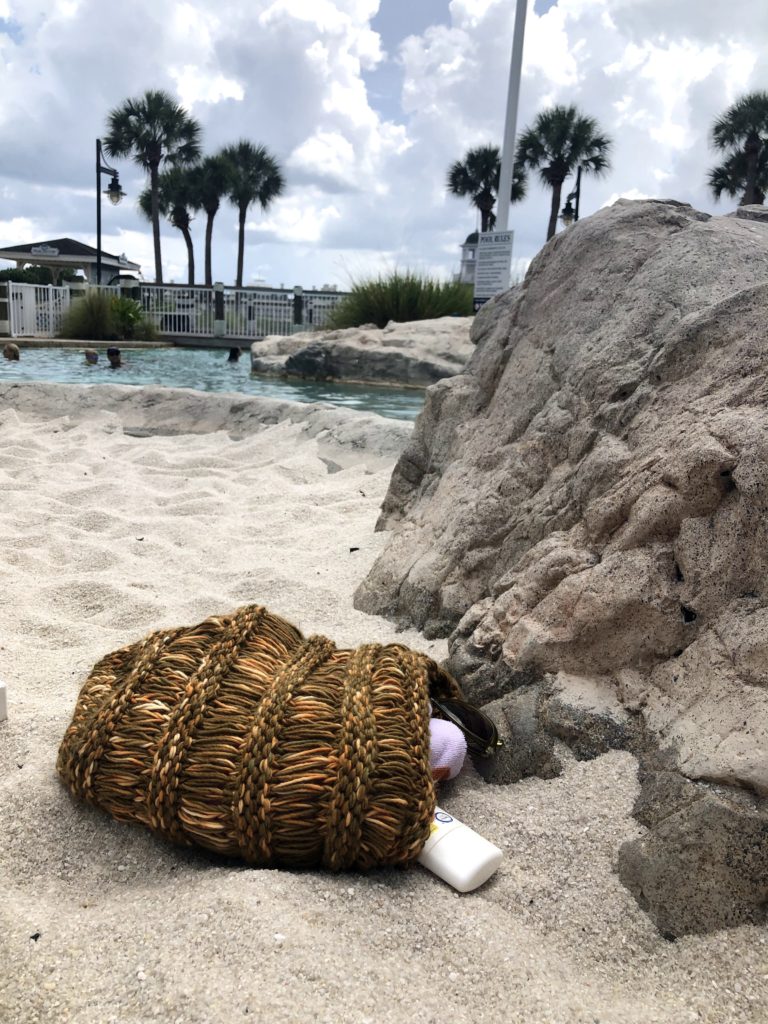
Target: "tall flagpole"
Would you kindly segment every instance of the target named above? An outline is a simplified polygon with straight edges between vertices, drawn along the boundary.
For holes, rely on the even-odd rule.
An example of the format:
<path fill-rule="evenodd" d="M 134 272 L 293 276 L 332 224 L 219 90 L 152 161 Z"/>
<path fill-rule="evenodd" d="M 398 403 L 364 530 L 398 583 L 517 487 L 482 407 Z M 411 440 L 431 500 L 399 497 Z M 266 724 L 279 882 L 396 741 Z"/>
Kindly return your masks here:
<path fill-rule="evenodd" d="M 505 128 L 501 160 L 500 180 L 496 226 L 496 231 L 506 231 L 508 227 L 510 202 L 512 185 L 514 157 L 524 38 L 528 0 L 517 0 L 507 102 Z"/>

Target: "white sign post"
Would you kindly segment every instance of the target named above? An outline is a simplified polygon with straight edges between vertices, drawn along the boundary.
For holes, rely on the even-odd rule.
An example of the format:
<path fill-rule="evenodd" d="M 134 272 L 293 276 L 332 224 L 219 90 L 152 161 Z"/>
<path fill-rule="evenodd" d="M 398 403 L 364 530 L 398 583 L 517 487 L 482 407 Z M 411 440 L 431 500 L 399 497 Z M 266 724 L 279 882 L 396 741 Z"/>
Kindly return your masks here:
<path fill-rule="evenodd" d="M 474 299 L 473 304 L 475 313 L 486 302 L 495 295 L 509 288 L 513 238 L 513 232 L 509 230 L 479 233 L 475 270 Z"/>
<path fill-rule="evenodd" d="M 504 138 L 501 159 L 498 205 L 498 214 L 496 224 L 499 230 L 506 230 L 509 225 L 509 209 L 511 197 L 516 129 L 521 77 L 526 15 L 529 0 L 517 0 L 507 102 Z"/>
<path fill-rule="evenodd" d="M 513 237 L 513 232 L 508 229 L 509 210 L 511 195 L 517 117 L 520 87 L 526 15 L 529 0 L 516 0 L 516 8 L 503 147 L 501 157 L 497 225 L 500 230 L 480 233 L 478 243 L 475 270 L 474 305 L 475 312 L 493 296 L 509 288 Z"/>

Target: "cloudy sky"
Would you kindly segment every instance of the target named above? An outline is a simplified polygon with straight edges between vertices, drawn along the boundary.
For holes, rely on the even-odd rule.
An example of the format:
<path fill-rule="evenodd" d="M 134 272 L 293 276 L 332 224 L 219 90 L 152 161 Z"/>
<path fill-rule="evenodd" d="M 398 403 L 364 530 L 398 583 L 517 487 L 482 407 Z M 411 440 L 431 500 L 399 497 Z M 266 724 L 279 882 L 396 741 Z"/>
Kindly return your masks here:
<path fill-rule="evenodd" d="M 243 137 L 265 144 L 282 163 L 288 185 L 285 196 L 265 213 L 253 209 L 246 233 L 245 283 L 346 286 L 352 278 L 398 266 L 446 275 L 458 269 L 459 244 L 477 222 L 468 202 L 445 194 L 446 168 L 472 145 L 501 142 L 514 17 L 514 0 L 120 0 L 0 0 L 0 246 L 70 236 L 95 245 L 95 144 L 111 108 L 151 87 L 169 90 L 202 123 L 206 153 Z M 715 161 L 706 139 L 713 118 L 746 89 L 768 89 L 768 2 L 760 0 L 529 0 L 519 126 L 523 127 L 546 105 L 571 101 L 593 116 L 615 140 L 612 172 L 603 180 L 584 181 L 581 212 L 586 215 L 619 197 L 674 197 L 706 210 L 726 212 L 733 204 L 714 205 L 705 188 L 706 169 Z M 140 263 L 147 279 L 153 278 L 151 235 L 134 202 L 144 182 L 139 168 L 125 160 L 117 164 L 128 197 L 119 208 L 104 205 L 104 248 Z M 524 202 L 511 208 L 517 270 L 524 266 L 545 240 L 549 195 L 534 181 Z M 214 277 L 232 283 L 236 269 L 236 212 L 224 204 L 214 227 Z M 185 250 L 178 230 L 163 226 L 165 280 L 185 280 Z M 202 269 L 204 221 L 198 217 L 193 226 L 198 265 Z"/>

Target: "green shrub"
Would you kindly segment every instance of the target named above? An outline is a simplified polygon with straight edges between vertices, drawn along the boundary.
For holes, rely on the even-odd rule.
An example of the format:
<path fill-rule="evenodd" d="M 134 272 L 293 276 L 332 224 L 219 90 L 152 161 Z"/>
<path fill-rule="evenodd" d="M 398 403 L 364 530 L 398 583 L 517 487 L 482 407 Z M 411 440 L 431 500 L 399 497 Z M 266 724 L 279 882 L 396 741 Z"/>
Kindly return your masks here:
<path fill-rule="evenodd" d="M 339 303 L 327 318 L 326 327 L 332 329 L 348 328 L 373 323 L 382 328 L 390 321 L 407 322 L 453 315 L 470 316 L 473 311 L 473 290 L 471 285 L 443 281 L 409 271 L 402 272 L 394 271 L 387 275 L 353 283 L 350 294 Z"/>
<path fill-rule="evenodd" d="M 81 298 L 74 298 L 63 318 L 62 325 L 59 333 L 60 337 L 87 341 L 152 340 L 158 336 L 154 323 L 147 319 L 140 304 L 132 299 L 111 295 L 92 288 Z"/>
<path fill-rule="evenodd" d="M 17 283 L 26 283 L 38 285 L 47 285 L 53 283 L 53 276 L 50 268 L 37 266 L 22 268 L 7 268 L 0 271 L 0 283 L 9 281 Z M 62 270 L 59 275 L 59 283 L 76 280 L 78 275 L 73 271 Z"/>

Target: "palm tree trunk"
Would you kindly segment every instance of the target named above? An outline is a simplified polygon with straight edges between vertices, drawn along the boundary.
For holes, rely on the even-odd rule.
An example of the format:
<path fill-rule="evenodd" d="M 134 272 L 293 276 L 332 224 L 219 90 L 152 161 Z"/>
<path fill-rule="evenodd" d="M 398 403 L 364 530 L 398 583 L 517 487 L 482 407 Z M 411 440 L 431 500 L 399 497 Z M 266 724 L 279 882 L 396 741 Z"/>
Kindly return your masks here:
<path fill-rule="evenodd" d="M 751 205 L 757 203 L 757 191 L 758 161 L 760 146 L 760 140 L 757 135 L 751 134 L 747 138 L 744 148 L 747 160 L 747 176 L 745 192 L 740 205 Z"/>
<path fill-rule="evenodd" d="M 155 268 L 155 280 L 157 284 L 163 284 L 160 235 L 159 193 L 158 170 L 159 164 L 152 162 L 150 166 L 151 215 L 152 221 Z"/>
<path fill-rule="evenodd" d="M 551 182 L 552 192 L 552 198 L 550 216 L 547 234 L 547 242 L 556 234 L 557 225 L 557 221 L 560 209 L 561 195 L 563 180 L 556 180 Z"/>
<path fill-rule="evenodd" d="M 212 288 L 212 259 L 211 261 L 213 223 L 216 210 L 207 213 L 206 231 L 205 238 L 205 285 Z"/>
<path fill-rule="evenodd" d="M 188 265 L 188 285 L 193 286 L 195 282 L 195 273 L 194 250 L 191 234 L 187 226 L 179 228 L 182 232 L 187 249 Z"/>
<path fill-rule="evenodd" d="M 247 211 L 247 206 L 239 205 L 239 223 L 238 246 L 236 285 L 237 288 L 242 288 L 243 271 L 244 263 L 244 236 Z"/>
<path fill-rule="evenodd" d="M 494 225 L 493 209 L 495 202 L 495 197 L 486 190 L 479 194 L 476 200 L 476 204 L 481 213 L 481 232 L 486 232 L 492 230 Z"/>

